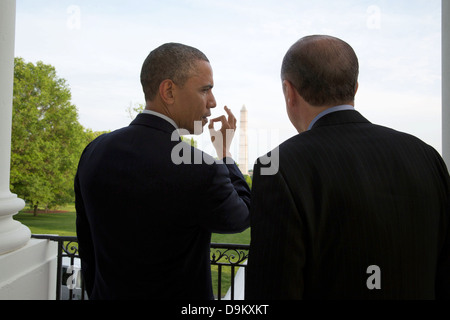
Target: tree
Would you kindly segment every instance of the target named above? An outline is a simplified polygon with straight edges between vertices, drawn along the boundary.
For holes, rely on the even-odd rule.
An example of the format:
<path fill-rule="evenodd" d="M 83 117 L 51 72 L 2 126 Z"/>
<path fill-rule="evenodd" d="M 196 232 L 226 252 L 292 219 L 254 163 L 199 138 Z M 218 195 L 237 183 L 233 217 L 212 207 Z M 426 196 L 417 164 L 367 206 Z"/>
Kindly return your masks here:
<path fill-rule="evenodd" d="M 126 109 L 126 113 L 127 112 L 129 117 L 133 120 L 136 116 L 136 115 L 140 113 L 145 109 L 145 105 L 144 104 L 136 103 L 135 102 L 134 107 L 131 101 L 129 105 Z"/>
<path fill-rule="evenodd" d="M 11 189 L 28 203 L 36 213 L 39 205 L 49 208 L 72 202 L 74 198 L 73 181 L 78 161 L 87 139 L 84 129 L 78 121 L 78 115 L 76 107 L 70 102 L 71 94 L 65 80 L 57 76 L 55 68 L 42 62 L 32 63 L 27 63 L 21 58 L 15 58 L 12 133 L 11 172 Z"/>
<path fill-rule="evenodd" d="M 243 175 L 250 189 L 252 188 L 252 177 L 249 175 L 245 174 Z"/>

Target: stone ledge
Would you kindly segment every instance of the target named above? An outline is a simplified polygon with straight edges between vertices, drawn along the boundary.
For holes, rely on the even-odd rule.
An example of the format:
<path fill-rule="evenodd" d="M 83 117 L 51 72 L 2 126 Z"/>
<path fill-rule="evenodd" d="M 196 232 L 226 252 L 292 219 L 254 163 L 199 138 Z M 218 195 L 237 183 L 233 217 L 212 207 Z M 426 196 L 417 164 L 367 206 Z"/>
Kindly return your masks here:
<path fill-rule="evenodd" d="M 57 243 L 46 240 L 31 239 L 25 246 L 20 249 L 0 256 L 0 264 L 1 268 L 0 277 L 0 300 L 51 300 L 55 299 L 56 287 L 57 251 Z"/>

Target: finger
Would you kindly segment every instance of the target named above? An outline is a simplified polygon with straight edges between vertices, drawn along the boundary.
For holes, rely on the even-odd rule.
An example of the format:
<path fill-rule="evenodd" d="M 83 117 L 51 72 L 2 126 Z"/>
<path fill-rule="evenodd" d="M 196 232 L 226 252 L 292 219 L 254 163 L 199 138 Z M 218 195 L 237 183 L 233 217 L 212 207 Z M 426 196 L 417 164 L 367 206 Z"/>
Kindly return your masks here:
<path fill-rule="evenodd" d="M 210 125 L 209 125 L 210 127 L 214 125 L 215 122 L 221 122 L 222 124 L 222 126 L 228 123 L 228 122 L 225 116 L 223 115 L 216 118 L 212 119 L 210 119 Z"/>
<path fill-rule="evenodd" d="M 219 122 L 219 121 L 223 123 L 225 120 L 226 122 L 225 116 L 221 115 L 223 116 L 221 116 L 211 119 L 209 119 L 209 123 L 208 128 L 210 129 L 214 129 L 214 124 L 215 122 Z"/>
<path fill-rule="evenodd" d="M 226 117 L 223 115 L 220 116 L 209 120 L 214 123 L 215 122 L 217 122 L 222 121 L 220 122 L 226 121 Z"/>
<path fill-rule="evenodd" d="M 226 106 L 224 108 L 226 112 L 228 115 L 228 120 L 230 123 L 234 123 L 236 120 L 235 116 L 234 115 L 230 109 Z"/>

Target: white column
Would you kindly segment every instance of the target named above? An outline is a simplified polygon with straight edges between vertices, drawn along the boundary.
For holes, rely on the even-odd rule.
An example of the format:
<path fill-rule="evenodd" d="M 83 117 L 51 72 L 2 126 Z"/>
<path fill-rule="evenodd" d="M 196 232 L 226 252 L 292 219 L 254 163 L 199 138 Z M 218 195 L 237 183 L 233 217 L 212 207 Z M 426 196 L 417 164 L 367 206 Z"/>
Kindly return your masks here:
<path fill-rule="evenodd" d="M 450 0 L 442 0 L 442 26 L 441 30 L 442 34 L 442 155 L 450 171 Z"/>
<path fill-rule="evenodd" d="M 13 219 L 13 215 L 25 207 L 25 202 L 14 194 L 10 192 L 10 167 L 11 145 L 12 109 L 13 88 L 14 70 L 14 59 L 16 0 L 1 0 L 0 3 L 0 219 L 0 255 L 13 251 L 25 245 L 29 240 L 31 235 L 30 230 L 19 222 Z"/>

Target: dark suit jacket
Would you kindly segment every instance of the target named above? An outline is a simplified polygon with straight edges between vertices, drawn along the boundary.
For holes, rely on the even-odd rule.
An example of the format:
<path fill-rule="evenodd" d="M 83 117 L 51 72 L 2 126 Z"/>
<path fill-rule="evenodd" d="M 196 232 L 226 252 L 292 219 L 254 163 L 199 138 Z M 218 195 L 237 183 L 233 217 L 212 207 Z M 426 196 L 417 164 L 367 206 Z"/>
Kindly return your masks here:
<path fill-rule="evenodd" d="M 213 299 L 211 282 L 209 249 L 211 233 L 232 233 L 244 231 L 249 225 L 249 204 L 250 190 L 236 164 L 225 164 L 182 142 L 170 123 L 154 115 L 140 114 L 129 126 L 101 136 L 87 146 L 81 157 L 75 181 L 77 219 L 77 232 L 83 271 L 90 299 Z M 180 159 L 188 160 L 179 165 Z"/>
<path fill-rule="evenodd" d="M 279 152 L 279 171 L 274 175 L 261 175 L 262 163 L 255 164 L 252 191 L 251 226 L 251 245 L 247 276 L 246 299 L 419 299 L 448 298 L 450 294 L 449 193 L 449 175 L 443 160 L 435 150 L 413 136 L 372 124 L 355 110 L 330 113 L 317 121 L 311 130 L 295 136 L 282 144 L 272 154 Z"/>

